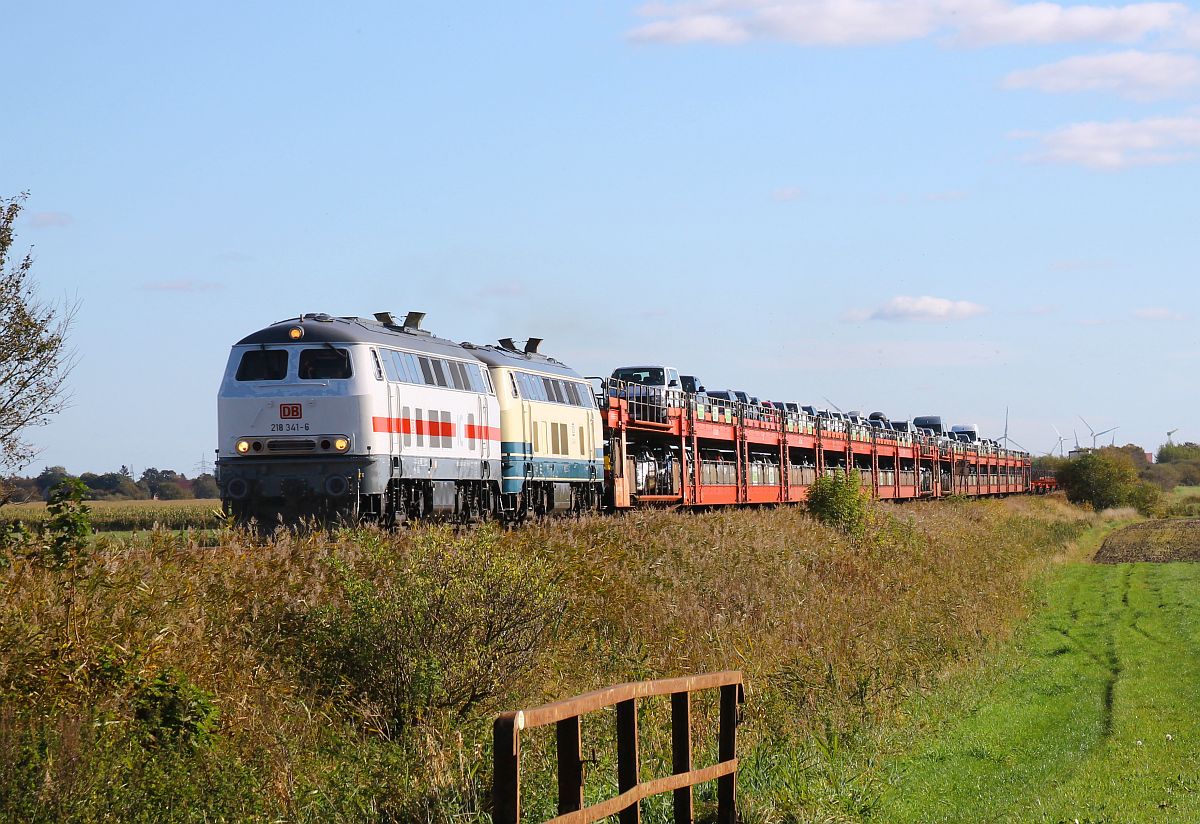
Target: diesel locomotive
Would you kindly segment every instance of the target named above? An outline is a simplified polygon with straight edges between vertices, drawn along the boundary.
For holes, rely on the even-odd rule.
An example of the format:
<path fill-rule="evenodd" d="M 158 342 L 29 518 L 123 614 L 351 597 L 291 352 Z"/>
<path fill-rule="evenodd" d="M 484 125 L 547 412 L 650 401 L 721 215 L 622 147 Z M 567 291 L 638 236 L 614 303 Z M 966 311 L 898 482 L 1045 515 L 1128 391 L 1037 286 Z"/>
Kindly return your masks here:
<path fill-rule="evenodd" d="M 532 340 L 519 350 L 508 338 L 495 347 L 451 342 L 422 329 L 423 313 L 412 312 L 400 321 L 387 312 L 370 319 L 312 314 L 270 325 L 243 338 L 232 348 L 218 396 L 218 481 L 226 511 L 242 521 L 254 519 L 263 524 L 309 517 L 388 524 L 437 515 L 463 519 L 494 518 L 518 520 L 532 514 L 598 509 L 602 496 L 602 432 L 599 412 L 590 385 L 570 368 L 537 352 L 539 341 Z"/>

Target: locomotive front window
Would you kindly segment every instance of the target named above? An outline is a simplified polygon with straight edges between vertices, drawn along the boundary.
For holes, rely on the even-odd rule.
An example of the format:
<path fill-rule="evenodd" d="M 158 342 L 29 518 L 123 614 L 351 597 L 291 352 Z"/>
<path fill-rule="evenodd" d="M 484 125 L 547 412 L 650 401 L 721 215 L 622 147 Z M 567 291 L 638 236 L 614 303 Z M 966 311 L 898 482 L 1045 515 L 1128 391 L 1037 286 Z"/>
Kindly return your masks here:
<path fill-rule="evenodd" d="M 236 381 L 273 381 L 282 380 L 287 376 L 288 355 L 287 350 L 252 350 L 244 352 L 240 361 L 236 374 Z"/>
<path fill-rule="evenodd" d="M 300 379 L 308 380 L 339 379 L 351 378 L 352 372 L 349 351 L 344 349 L 323 348 L 303 349 L 300 354 L 298 375 Z"/>

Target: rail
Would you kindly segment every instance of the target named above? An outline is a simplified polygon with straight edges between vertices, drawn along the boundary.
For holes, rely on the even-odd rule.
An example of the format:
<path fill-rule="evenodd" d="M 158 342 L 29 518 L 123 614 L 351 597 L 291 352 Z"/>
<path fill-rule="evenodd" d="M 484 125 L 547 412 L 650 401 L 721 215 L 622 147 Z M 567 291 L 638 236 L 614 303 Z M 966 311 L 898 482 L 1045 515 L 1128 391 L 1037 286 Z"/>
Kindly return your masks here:
<path fill-rule="evenodd" d="M 740 705 L 745 698 L 741 671 L 727 671 L 678 678 L 626 683 L 531 709 L 502 713 L 494 723 L 493 821 L 497 824 L 517 824 L 521 818 L 520 787 L 520 735 L 523 730 L 555 724 L 556 730 L 558 785 L 558 816 L 549 820 L 555 824 L 588 824 L 617 814 L 621 824 L 638 824 L 642 799 L 670 791 L 674 793 L 674 820 L 677 824 L 694 823 L 692 786 L 717 780 L 717 824 L 734 824 L 736 817 L 736 731 Z M 616 705 L 618 795 L 584 808 L 584 783 L 581 715 Z M 671 696 L 672 775 L 644 782 L 640 778 L 637 712 L 637 699 L 667 695 Z M 718 762 L 706 768 L 692 769 L 690 693 L 720 688 Z"/>

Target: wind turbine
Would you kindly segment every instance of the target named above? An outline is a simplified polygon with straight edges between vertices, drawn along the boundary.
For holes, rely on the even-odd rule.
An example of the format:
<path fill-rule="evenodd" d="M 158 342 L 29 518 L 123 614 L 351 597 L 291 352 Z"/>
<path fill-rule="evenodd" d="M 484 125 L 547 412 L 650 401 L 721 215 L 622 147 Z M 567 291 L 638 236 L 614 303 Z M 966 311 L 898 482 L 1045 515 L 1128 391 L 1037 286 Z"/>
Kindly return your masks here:
<path fill-rule="evenodd" d="M 1052 428 L 1055 432 L 1058 439 L 1056 445 L 1050 450 L 1048 454 L 1052 455 L 1056 447 L 1060 453 L 1060 457 L 1065 457 L 1063 449 L 1063 444 L 1066 440 L 1057 427 L 1052 424 Z"/>
<path fill-rule="evenodd" d="M 998 440 L 1007 447 L 1010 443 L 1016 446 L 1019 450 L 1025 451 L 1024 447 L 1010 438 L 1008 434 L 1008 425 L 1009 409 L 1006 405 L 1005 418 L 1004 435 Z"/>
<path fill-rule="evenodd" d="M 1171 436 L 1180 429 L 1176 428 L 1168 431 L 1166 434 L 1166 441 L 1168 445 L 1172 445 Z"/>
<path fill-rule="evenodd" d="M 1080 416 L 1078 416 L 1080 420 L 1084 423 L 1093 438 L 1093 448 L 1095 448 L 1095 438 L 1096 434 L 1088 422 Z M 1076 446 L 1078 449 L 1078 442 L 1076 437 Z"/>
<path fill-rule="evenodd" d="M 1105 434 L 1114 433 L 1120 427 L 1112 427 L 1112 428 L 1093 433 L 1093 449 L 1097 448 L 1096 447 L 1096 442 L 1099 437 Z M 1115 446 L 1115 433 L 1113 438 Z"/>

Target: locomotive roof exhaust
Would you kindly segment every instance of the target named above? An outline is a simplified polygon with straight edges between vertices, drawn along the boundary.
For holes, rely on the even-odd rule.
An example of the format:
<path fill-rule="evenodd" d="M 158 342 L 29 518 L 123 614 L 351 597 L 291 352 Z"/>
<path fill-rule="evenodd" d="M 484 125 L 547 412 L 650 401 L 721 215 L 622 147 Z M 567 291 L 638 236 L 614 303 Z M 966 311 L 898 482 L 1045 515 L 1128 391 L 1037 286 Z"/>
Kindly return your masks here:
<path fill-rule="evenodd" d="M 499 339 L 500 347 L 505 350 L 520 354 L 533 355 L 538 353 L 538 349 L 543 340 L 542 338 L 530 337 L 526 342 L 523 349 L 518 348 L 513 338 L 509 337 Z"/>
<path fill-rule="evenodd" d="M 383 325 L 389 328 L 413 334 L 428 335 L 433 333 L 421 328 L 421 324 L 425 316 L 425 312 L 413 311 L 408 312 L 402 323 L 397 323 L 394 315 L 390 312 L 374 312 L 374 318 Z"/>
<path fill-rule="evenodd" d="M 403 325 L 405 331 L 415 332 L 426 331 L 421 329 L 421 324 L 425 316 L 425 312 L 413 311 L 409 311 L 406 316 Z"/>

